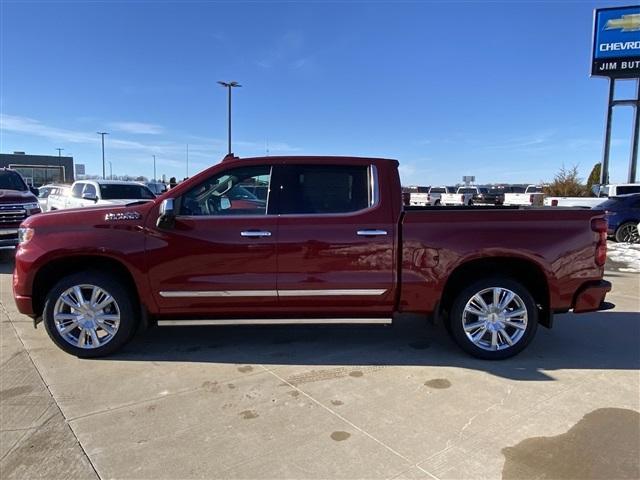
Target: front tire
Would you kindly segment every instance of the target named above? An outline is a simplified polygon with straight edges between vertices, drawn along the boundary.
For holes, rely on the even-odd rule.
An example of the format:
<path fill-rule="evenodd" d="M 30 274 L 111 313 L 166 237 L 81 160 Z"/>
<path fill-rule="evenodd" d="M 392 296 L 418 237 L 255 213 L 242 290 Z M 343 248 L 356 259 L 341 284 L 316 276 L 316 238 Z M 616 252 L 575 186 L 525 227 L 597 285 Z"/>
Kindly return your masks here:
<path fill-rule="evenodd" d="M 508 277 L 499 276 L 479 280 L 463 290 L 454 300 L 449 320 L 449 330 L 456 343 L 469 354 L 479 358 L 493 360 L 509 358 L 519 353 L 530 343 L 536 332 L 538 320 L 538 311 L 534 298 L 528 290 L 518 282 Z"/>
<path fill-rule="evenodd" d="M 117 279 L 99 272 L 88 271 L 73 274 L 63 278 L 47 294 L 43 314 L 43 323 L 48 334 L 55 344 L 64 351 L 80 358 L 94 358 L 108 355 L 119 349 L 133 336 L 138 320 L 130 295 Z"/>
<path fill-rule="evenodd" d="M 640 235 L 638 230 L 638 226 L 636 222 L 626 222 L 619 226 L 615 233 L 615 238 L 617 242 L 624 243 L 640 243 Z"/>

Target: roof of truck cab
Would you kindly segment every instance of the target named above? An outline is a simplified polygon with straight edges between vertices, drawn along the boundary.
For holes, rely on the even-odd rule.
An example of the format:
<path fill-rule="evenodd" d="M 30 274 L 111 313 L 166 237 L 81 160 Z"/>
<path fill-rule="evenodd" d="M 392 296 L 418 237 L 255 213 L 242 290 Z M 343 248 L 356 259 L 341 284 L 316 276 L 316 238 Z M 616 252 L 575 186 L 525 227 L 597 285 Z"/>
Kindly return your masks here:
<path fill-rule="evenodd" d="M 343 161 L 347 163 L 351 161 L 375 161 L 377 162 L 382 161 L 399 163 L 396 159 L 372 157 L 340 156 L 330 156 L 326 155 L 322 156 L 304 156 L 300 155 L 280 156 L 267 156 L 245 157 L 244 158 L 238 157 L 232 154 L 228 154 L 223 158 L 222 162 L 226 163 L 231 162 L 240 162 L 248 160 L 254 161 L 259 160 L 270 162 L 277 162 L 298 161 L 324 163 L 334 163 L 337 161 Z"/>

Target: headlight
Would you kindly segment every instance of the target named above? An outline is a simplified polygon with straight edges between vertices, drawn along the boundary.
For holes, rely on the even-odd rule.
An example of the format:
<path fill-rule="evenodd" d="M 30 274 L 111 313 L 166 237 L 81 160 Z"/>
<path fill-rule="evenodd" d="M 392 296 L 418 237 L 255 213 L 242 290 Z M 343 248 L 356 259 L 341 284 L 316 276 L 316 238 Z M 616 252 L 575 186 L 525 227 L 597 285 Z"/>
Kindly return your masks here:
<path fill-rule="evenodd" d="M 20 227 L 18 230 L 18 240 L 20 244 L 24 244 L 30 241 L 33 237 L 34 233 L 34 229 L 29 227 Z"/>
<path fill-rule="evenodd" d="M 39 203 L 28 203 L 30 204 L 25 204 L 24 207 L 27 211 L 27 215 L 31 215 L 42 212 Z"/>

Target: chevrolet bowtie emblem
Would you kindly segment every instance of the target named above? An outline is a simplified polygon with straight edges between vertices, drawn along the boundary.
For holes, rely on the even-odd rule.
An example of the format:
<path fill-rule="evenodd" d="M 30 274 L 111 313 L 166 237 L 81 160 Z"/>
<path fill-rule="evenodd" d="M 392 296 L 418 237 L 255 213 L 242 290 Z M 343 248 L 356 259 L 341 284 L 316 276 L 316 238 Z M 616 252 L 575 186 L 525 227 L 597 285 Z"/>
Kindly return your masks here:
<path fill-rule="evenodd" d="M 605 30 L 619 29 L 624 32 L 640 31 L 640 14 L 630 14 L 626 15 L 622 15 L 619 19 L 609 19 L 605 26 Z"/>

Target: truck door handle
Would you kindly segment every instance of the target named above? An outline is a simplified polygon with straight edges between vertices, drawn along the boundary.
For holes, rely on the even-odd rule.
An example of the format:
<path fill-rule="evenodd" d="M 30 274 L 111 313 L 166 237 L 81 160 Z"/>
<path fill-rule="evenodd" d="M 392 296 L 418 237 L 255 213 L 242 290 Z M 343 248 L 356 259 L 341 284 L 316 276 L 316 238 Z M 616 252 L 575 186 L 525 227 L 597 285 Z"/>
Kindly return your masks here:
<path fill-rule="evenodd" d="M 249 230 L 245 231 L 242 231 L 241 234 L 242 237 L 267 237 L 271 236 L 271 232 L 267 231 Z"/>
<path fill-rule="evenodd" d="M 357 235 L 364 236 L 380 236 L 387 235 L 387 231 L 383 230 L 376 229 L 373 229 L 369 230 L 359 230 L 357 231 Z"/>

